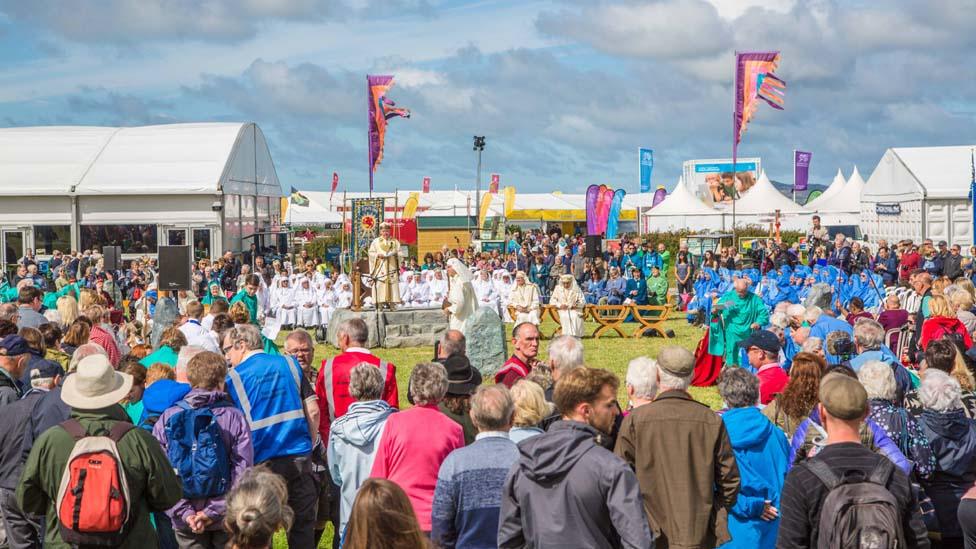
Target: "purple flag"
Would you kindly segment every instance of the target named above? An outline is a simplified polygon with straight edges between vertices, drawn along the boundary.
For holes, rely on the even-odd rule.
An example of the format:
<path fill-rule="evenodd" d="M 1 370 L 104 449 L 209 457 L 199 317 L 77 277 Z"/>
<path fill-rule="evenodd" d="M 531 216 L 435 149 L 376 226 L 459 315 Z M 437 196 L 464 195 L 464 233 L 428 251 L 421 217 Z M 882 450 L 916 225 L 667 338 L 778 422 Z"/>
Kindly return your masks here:
<path fill-rule="evenodd" d="M 809 166 L 811 161 L 812 153 L 808 152 L 794 150 L 794 191 L 805 191 L 808 187 Z"/>
<path fill-rule="evenodd" d="M 600 186 L 594 184 L 589 186 L 586 192 L 585 209 L 587 224 L 587 235 L 593 235 L 597 234 L 596 227 L 596 222 L 597 218 L 596 213 L 596 206 L 597 200 L 600 194 Z"/>
<path fill-rule="evenodd" d="M 653 196 L 652 203 L 651 207 L 654 208 L 659 204 L 664 201 L 667 196 L 667 192 L 664 186 L 658 186 Z"/>

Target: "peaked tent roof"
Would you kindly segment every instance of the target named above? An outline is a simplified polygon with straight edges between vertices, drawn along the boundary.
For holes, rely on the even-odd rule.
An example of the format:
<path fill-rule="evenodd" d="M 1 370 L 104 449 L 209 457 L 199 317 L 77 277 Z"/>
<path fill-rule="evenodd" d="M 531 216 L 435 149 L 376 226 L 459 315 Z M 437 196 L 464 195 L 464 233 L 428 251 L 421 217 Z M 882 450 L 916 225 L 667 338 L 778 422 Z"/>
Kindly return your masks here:
<path fill-rule="evenodd" d="M 827 200 L 821 202 L 816 205 L 816 210 L 822 212 L 860 212 L 861 208 L 861 195 L 866 185 L 856 166 L 855 166 L 851 176 L 841 191 Z"/>
<path fill-rule="evenodd" d="M 831 198 L 841 191 L 846 183 L 846 182 L 839 167 L 838 170 L 832 182 L 824 192 L 813 200 L 805 205 L 806 208 L 813 210 L 817 209 L 819 204 L 823 203 Z"/>
<path fill-rule="evenodd" d="M 674 188 L 661 203 L 647 211 L 644 215 L 648 217 L 679 216 L 722 215 L 723 212 L 710 207 L 703 202 L 689 190 L 687 189 L 682 176 Z"/>
<path fill-rule="evenodd" d="M 810 213 L 807 209 L 794 202 L 785 196 L 774 187 L 764 171 L 760 175 L 757 183 L 736 201 L 736 215 L 773 215 L 777 209 L 783 214 L 791 214 Z M 731 214 L 731 207 L 726 207 L 725 212 Z"/>
<path fill-rule="evenodd" d="M 309 204 L 305 206 L 289 203 L 287 209 L 285 216 L 287 223 L 295 225 L 329 225 L 343 222 L 343 217 L 340 213 L 334 212 L 323 206 L 318 202 L 309 197 Z M 301 193 L 307 197 L 307 192 Z"/>
<path fill-rule="evenodd" d="M 958 146 L 898 148 L 888 149 L 869 179 L 864 193 L 865 198 L 887 200 L 911 199 L 923 196 L 931 198 L 967 198 L 972 175 L 972 150 L 976 145 Z"/>
<path fill-rule="evenodd" d="M 228 185 L 258 185 L 269 194 L 280 197 L 280 186 L 263 134 L 255 123 L 197 123 L 118 128 L 79 126 L 55 126 L 0 129 L 0 195 L 30 195 L 183 194 L 214 194 Z"/>

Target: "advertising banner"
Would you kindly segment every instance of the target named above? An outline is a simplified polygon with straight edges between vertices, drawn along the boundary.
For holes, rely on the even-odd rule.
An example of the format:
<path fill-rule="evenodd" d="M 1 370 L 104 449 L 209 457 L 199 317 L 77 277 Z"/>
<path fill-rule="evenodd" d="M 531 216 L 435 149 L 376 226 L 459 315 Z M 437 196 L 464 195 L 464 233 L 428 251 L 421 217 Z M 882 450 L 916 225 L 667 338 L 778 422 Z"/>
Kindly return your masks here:
<path fill-rule="evenodd" d="M 683 169 L 684 180 L 687 188 L 708 205 L 718 208 L 723 208 L 727 205 L 731 205 L 733 195 L 738 199 L 756 184 L 761 170 L 761 160 L 757 158 L 739 158 L 735 165 L 735 173 L 733 173 L 733 164 L 731 159 L 714 159 L 692 160 L 684 162 Z"/>
<path fill-rule="evenodd" d="M 809 169 L 812 153 L 808 152 L 794 150 L 794 190 L 798 192 L 807 190 L 808 182 Z"/>
<path fill-rule="evenodd" d="M 653 150 L 651 149 L 640 148 L 638 151 L 639 153 L 639 176 L 640 192 L 642 193 L 651 191 L 651 180 L 654 161 L 653 160 Z"/>

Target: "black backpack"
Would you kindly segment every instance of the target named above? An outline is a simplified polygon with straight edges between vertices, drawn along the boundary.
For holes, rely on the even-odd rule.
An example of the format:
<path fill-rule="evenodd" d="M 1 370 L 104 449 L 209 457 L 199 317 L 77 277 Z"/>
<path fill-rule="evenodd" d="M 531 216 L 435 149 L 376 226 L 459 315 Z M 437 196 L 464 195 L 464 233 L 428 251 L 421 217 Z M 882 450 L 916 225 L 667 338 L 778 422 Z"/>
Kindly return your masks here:
<path fill-rule="evenodd" d="M 839 477 L 823 460 L 814 459 L 807 462 L 808 469 L 826 486 L 828 493 L 821 507 L 818 548 L 823 549 L 850 548 L 879 549 L 893 549 L 906 547 L 898 501 L 886 486 L 894 471 L 894 465 L 887 459 L 882 459 L 868 476 L 859 471 L 848 471 Z"/>

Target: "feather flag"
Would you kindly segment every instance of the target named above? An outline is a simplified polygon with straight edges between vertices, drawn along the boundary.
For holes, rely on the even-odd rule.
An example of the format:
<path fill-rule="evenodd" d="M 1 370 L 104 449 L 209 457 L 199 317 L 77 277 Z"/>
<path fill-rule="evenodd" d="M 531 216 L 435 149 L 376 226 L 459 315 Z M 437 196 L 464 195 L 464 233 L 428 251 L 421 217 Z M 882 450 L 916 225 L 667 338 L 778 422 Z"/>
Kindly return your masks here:
<path fill-rule="evenodd" d="M 664 201 L 667 196 L 667 192 L 664 186 L 658 186 L 653 197 L 652 202 L 651 208 L 655 207 L 659 204 Z"/>
<path fill-rule="evenodd" d="M 736 52 L 735 85 L 735 96 L 733 157 L 742 137 L 758 106 L 758 100 L 761 99 L 772 107 L 782 110 L 784 103 L 784 92 L 787 84 L 773 74 L 777 67 L 780 59 L 779 52 L 775 51 L 766 52 Z"/>
<path fill-rule="evenodd" d="M 335 192 L 339 184 L 339 176 L 337 172 L 333 172 L 332 176 L 332 180 L 330 196 L 330 203 Z"/>
<path fill-rule="evenodd" d="M 429 177 L 424 177 L 422 181 L 422 192 L 425 193 L 429 193 L 430 191 L 431 178 L 428 176 Z"/>
<path fill-rule="evenodd" d="M 499 189 L 500 179 L 500 174 L 491 174 L 490 182 L 489 193 L 493 194 L 497 194 Z"/>
<path fill-rule="evenodd" d="M 617 236 L 619 221 L 623 200 L 626 194 L 626 191 L 622 189 L 617 189 L 614 193 L 609 212 L 606 234 L 606 239 L 615 239 Z"/>
<path fill-rule="evenodd" d="M 594 212 L 595 221 L 593 234 L 601 234 L 605 231 L 605 227 L 602 215 L 604 202 L 606 201 L 606 195 L 607 185 L 600 185 L 598 188 Z"/>
<path fill-rule="evenodd" d="M 412 219 L 415 217 L 417 208 L 419 204 L 419 193 L 415 192 L 411 192 L 405 202 L 401 219 Z"/>
<path fill-rule="evenodd" d="M 598 213 L 598 234 L 606 234 L 610 210 L 614 197 L 614 190 L 608 186 L 604 186 L 603 193 L 603 200 L 600 205 L 600 209 Z"/>
<path fill-rule="evenodd" d="M 516 191 L 514 186 L 509 186 L 504 189 L 504 213 L 506 217 L 510 216 L 514 210 L 515 200 Z"/>
<path fill-rule="evenodd" d="M 481 201 L 479 214 L 478 221 L 478 227 L 479 229 L 484 227 L 484 223 L 486 218 L 494 195 L 490 193 L 485 193 L 482 197 Z"/>
<path fill-rule="evenodd" d="M 585 207 L 585 211 L 587 223 L 587 235 L 597 235 L 596 224 L 596 206 L 600 193 L 600 187 L 594 184 L 589 186 L 586 192 Z"/>
<path fill-rule="evenodd" d="M 387 120 L 396 116 L 410 118 L 410 111 L 396 106 L 394 102 L 386 98 L 385 95 L 393 85 L 394 76 L 390 75 L 367 75 L 368 121 L 369 175 L 370 179 L 369 190 L 373 190 L 373 175 L 382 158 L 384 149 Z"/>
<path fill-rule="evenodd" d="M 305 196 L 296 188 L 292 185 L 290 193 L 290 203 L 299 206 L 307 207 L 309 204 L 309 199 Z"/>

